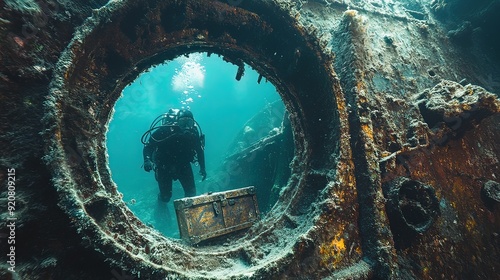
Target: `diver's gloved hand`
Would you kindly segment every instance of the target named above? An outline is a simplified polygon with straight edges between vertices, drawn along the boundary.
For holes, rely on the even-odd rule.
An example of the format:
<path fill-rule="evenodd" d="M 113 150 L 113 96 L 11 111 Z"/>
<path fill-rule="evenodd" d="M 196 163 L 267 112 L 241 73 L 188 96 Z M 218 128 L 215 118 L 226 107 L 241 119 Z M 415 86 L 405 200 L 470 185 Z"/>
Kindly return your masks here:
<path fill-rule="evenodd" d="M 153 164 L 151 160 L 149 159 L 145 159 L 144 164 L 144 169 L 146 172 L 150 172 L 153 168 Z"/>
<path fill-rule="evenodd" d="M 204 181 L 205 180 L 207 175 L 205 169 L 200 169 L 200 172 L 199 173 L 202 177 L 202 181 Z"/>

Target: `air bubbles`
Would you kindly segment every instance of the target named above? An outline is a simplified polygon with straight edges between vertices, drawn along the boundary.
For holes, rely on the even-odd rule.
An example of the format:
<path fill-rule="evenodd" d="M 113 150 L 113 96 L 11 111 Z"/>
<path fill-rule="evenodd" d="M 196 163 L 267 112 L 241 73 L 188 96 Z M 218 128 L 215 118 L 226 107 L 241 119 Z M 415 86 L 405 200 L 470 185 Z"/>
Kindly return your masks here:
<path fill-rule="evenodd" d="M 180 68 L 176 68 L 175 73 L 171 81 L 172 91 L 182 93 L 181 99 L 185 99 L 180 103 L 185 104 L 193 102 L 193 96 L 199 96 L 198 90 L 204 87 L 205 73 L 206 72 L 205 68 L 201 63 L 202 57 L 203 57 L 201 53 L 194 53 L 187 56 L 177 58 L 176 61 L 180 64 Z"/>

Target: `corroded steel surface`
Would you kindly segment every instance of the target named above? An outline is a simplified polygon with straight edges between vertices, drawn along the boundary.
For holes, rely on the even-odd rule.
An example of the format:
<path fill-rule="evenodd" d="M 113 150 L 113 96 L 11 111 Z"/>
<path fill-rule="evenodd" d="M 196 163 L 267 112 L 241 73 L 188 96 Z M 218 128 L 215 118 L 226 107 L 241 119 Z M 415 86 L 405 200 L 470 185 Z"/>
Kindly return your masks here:
<path fill-rule="evenodd" d="M 121 1 L 37 2 L 26 7 L 15 1 L 6 1 L 0 13 L 1 144 L 2 182 L 7 177 L 6 170 L 15 167 L 18 177 L 16 190 L 18 223 L 16 239 L 17 272 L 8 271 L 9 264 L 2 262 L 0 277 L 30 279 L 70 279 L 71 274 L 88 280 L 127 277 L 150 279 L 458 279 L 495 279 L 499 277 L 500 241 L 499 179 L 500 175 L 499 116 L 499 57 L 487 23 L 492 23 L 499 6 L 479 4 L 473 7 L 466 1 L 336 1 L 218 1 L 212 0 L 152 1 Z M 109 173 L 104 139 L 114 104 L 127 84 L 148 67 L 183 54 L 201 51 L 218 54 L 238 67 L 237 78 L 242 75 L 244 61 L 275 85 L 288 109 L 293 130 L 295 155 L 291 165 L 291 176 L 272 210 L 236 241 L 198 248 L 165 237 L 138 220 L 124 203 Z M 6 219 L 6 190 L 2 188 L 0 214 Z M 460 6 L 476 11 L 467 24 Z M 259 163 L 243 163 L 247 171 Z"/>

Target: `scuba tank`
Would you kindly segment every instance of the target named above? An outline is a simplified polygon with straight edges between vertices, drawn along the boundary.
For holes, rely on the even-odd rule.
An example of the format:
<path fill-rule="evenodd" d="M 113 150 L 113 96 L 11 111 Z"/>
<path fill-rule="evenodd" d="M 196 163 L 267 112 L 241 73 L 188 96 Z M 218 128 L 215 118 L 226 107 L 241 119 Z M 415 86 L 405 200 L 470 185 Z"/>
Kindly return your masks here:
<path fill-rule="evenodd" d="M 158 143 L 167 140 L 181 130 L 178 123 L 180 115 L 188 115 L 188 117 L 192 118 L 194 123 L 193 127 L 196 129 L 197 136 L 199 137 L 201 148 L 204 149 L 205 145 L 205 136 L 202 131 L 201 126 L 194 119 L 192 113 L 188 110 L 171 109 L 166 113 L 162 114 L 155 118 L 151 124 L 149 129 L 142 135 L 141 140 L 142 145 L 146 145 L 153 141 Z M 173 133 L 164 137 L 160 139 L 156 139 L 152 136 L 154 132 L 163 127 L 169 127 Z"/>

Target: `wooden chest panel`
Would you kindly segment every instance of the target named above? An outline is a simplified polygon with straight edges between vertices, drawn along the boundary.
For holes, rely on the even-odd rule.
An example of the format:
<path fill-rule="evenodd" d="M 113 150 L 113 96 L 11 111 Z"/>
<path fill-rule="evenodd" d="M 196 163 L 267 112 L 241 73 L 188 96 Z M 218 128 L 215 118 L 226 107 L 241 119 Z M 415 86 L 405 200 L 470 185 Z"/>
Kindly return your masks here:
<path fill-rule="evenodd" d="M 198 243 L 204 240 L 230 233 L 242 229 L 249 227 L 260 218 L 260 214 L 255 193 L 255 188 L 252 186 L 244 188 L 222 192 L 213 193 L 209 194 L 175 200 L 174 203 L 181 238 L 192 244 Z"/>

